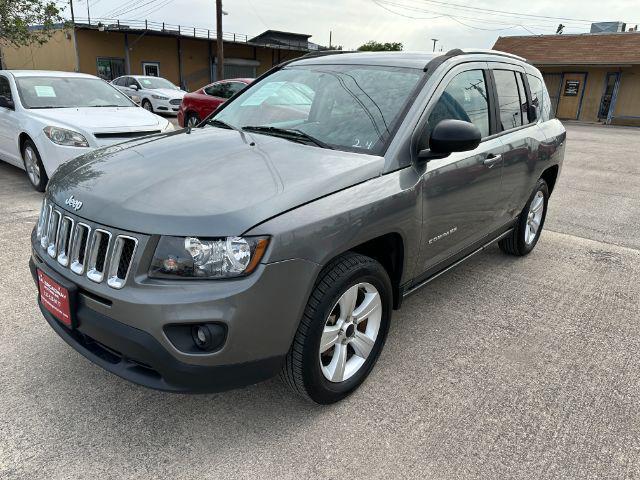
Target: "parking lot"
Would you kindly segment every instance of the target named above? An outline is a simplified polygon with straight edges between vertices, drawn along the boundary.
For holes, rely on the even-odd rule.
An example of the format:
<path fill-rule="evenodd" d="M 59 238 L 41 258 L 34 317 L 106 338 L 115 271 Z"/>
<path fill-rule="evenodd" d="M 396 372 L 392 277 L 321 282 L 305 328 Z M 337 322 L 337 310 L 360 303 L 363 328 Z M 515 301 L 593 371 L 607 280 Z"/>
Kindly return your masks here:
<path fill-rule="evenodd" d="M 384 353 L 368 381 L 349 400 L 327 407 L 312 406 L 293 397 L 277 379 L 252 387 L 216 395 L 185 396 L 157 392 L 138 387 L 105 372 L 68 347 L 47 325 L 36 306 L 36 290 L 29 272 L 29 235 L 37 217 L 42 196 L 31 189 L 24 172 L 0 162 L 0 429 L 0 478 L 357 478 L 631 478 L 640 472 L 640 191 L 640 133 L 638 129 L 569 125 L 565 166 L 552 198 L 545 231 L 534 253 L 524 259 L 513 259 L 492 247 L 410 297 L 395 316 Z"/>

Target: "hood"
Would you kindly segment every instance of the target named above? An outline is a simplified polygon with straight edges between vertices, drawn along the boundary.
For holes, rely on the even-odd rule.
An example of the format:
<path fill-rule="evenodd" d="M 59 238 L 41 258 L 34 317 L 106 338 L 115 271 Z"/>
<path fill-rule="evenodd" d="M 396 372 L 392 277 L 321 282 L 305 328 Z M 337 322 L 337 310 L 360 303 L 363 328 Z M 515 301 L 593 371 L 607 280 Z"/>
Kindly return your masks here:
<path fill-rule="evenodd" d="M 255 139 L 255 147 L 244 142 L 239 132 L 211 127 L 156 135 L 93 151 L 61 166 L 49 182 L 48 193 L 55 203 L 64 208 L 65 200 L 71 196 L 83 203 L 76 215 L 104 225 L 139 233 L 184 236 L 228 236 L 239 235 L 265 220 L 305 203 L 377 176 L 381 173 L 384 162 L 383 157 L 325 149 L 262 135 L 245 135 L 248 141 Z"/>
<path fill-rule="evenodd" d="M 61 124 L 73 129 L 80 128 L 88 132 L 106 132 L 114 130 L 121 131 L 128 129 L 157 129 L 162 119 L 142 108 L 133 107 L 89 107 L 73 108 L 37 109 L 31 110 L 32 116 L 41 119 L 44 123 Z"/>
<path fill-rule="evenodd" d="M 187 92 L 180 90 L 159 88 L 157 89 L 147 89 L 150 93 L 158 95 L 166 96 L 170 99 L 183 98 Z"/>

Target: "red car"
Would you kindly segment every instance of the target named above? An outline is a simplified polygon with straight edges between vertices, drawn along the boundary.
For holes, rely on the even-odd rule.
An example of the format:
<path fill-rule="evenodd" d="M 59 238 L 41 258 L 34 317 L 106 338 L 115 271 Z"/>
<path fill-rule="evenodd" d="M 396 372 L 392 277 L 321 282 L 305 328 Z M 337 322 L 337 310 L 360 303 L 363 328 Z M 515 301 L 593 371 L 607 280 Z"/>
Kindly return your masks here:
<path fill-rule="evenodd" d="M 236 93 L 243 89 L 255 79 L 239 78 L 237 79 L 229 79 L 218 81 L 203 87 L 197 91 L 184 95 L 178 113 L 178 122 L 181 127 L 193 127 L 209 115 L 228 99 Z"/>

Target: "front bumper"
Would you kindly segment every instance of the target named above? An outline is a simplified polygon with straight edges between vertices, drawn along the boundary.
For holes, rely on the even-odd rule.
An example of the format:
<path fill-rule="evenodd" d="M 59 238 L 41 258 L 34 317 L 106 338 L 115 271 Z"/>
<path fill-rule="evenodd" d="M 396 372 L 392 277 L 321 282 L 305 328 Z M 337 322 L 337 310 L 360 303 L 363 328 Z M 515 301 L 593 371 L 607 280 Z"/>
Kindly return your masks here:
<path fill-rule="evenodd" d="M 86 279 L 61 268 L 48 257 L 39 255 L 36 244 L 29 265 L 36 281 L 36 268 L 60 283 L 78 289 L 75 313 L 77 326 L 74 330 L 65 327 L 40 305 L 43 315 L 52 328 L 71 346 L 94 363 L 125 379 L 150 388 L 178 392 L 216 392 L 256 383 L 276 375 L 289 348 L 318 269 L 317 264 L 295 260 L 260 266 L 254 274 L 239 282 L 210 282 L 203 291 L 203 282 L 164 282 L 160 285 L 128 286 L 107 296 L 108 287 L 88 284 Z M 224 323 L 228 332 L 224 346 L 215 352 L 195 354 L 178 350 L 163 331 L 165 325 L 213 322 Z"/>
<path fill-rule="evenodd" d="M 179 103 L 175 105 L 170 103 L 172 99 L 168 100 L 153 99 L 151 99 L 154 110 L 161 113 L 172 114 L 177 114 L 179 110 L 180 105 Z"/>

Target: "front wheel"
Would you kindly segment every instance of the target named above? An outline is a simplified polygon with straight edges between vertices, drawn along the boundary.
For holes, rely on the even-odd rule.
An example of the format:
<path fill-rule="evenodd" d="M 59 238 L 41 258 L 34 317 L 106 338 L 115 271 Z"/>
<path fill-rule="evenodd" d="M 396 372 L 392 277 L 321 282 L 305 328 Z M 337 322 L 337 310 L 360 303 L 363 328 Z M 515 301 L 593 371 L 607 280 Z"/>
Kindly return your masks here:
<path fill-rule="evenodd" d="M 536 245 L 539 239 L 543 228 L 547 210 L 549 195 L 549 191 L 547 183 L 543 179 L 539 179 L 534 190 L 520 215 L 517 223 L 514 229 L 510 235 L 499 242 L 499 246 L 502 251 L 511 255 L 518 256 L 522 256 L 526 255 L 532 251 Z"/>
<path fill-rule="evenodd" d="M 191 113 L 186 116 L 185 125 L 186 128 L 195 128 L 200 122 L 200 120 L 196 113 Z"/>
<path fill-rule="evenodd" d="M 142 102 L 141 106 L 146 110 L 153 113 L 153 107 L 150 101 L 146 99 L 145 98 Z"/>
<path fill-rule="evenodd" d="M 22 156 L 26 173 L 28 178 L 34 189 L 40 192 L 44 192 L 48 181 L 48 177 L 38 151 L 34 143 L 30 139 L 26 139 L 22 148 Z"/>
<path fill-rule="evenodd" d="M 391 283 L 385 269 L 376 261 L 368 257 L 353 253 L 347 253 L 337 258 L 324 268 L 320 275 L 309 300 L 280 377 L 298 394 L 307 399 L 320 404 L 329 404 L 339 401 L 354 391 L 366 379 L 376 362 L 386 340 L 391 315 L 392 297 Z"/>

